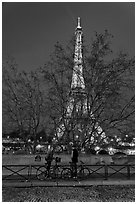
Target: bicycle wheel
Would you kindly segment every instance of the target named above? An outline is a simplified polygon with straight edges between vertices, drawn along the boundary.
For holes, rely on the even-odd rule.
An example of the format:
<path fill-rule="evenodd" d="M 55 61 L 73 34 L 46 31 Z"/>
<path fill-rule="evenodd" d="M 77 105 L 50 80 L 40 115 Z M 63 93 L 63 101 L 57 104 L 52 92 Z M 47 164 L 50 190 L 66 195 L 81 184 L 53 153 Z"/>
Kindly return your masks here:
<path fill-rule="evenodd" d="M 71 169 L 67 168 L 64 168 L 61 173 L 61 178 L 66 179 L 72 178 L 71 177 Z"/>
<path fill-rule="evenodd" d="M 79 177 L 81 178 L 85 178 L 89 177 L 90 173 L 90 170 L 87 168 L 85 167 L 81 169 L 80 170 L 78 174 Z"/>
<path fill-rule="evenodd" d="M 36 175 L 38 179 L 42 181 L 45 180 L 48 174 L 47 170 L 45 166 L 41 166 L 43 167 L 39 167 L 37 170 Z"/>

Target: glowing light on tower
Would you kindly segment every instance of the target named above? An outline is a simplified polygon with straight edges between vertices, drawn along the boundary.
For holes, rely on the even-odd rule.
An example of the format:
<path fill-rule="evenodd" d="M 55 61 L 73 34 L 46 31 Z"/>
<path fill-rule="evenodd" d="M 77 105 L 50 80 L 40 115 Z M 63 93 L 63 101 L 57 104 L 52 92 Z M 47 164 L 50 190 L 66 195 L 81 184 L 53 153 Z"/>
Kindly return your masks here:
<path fill-rule="evenodd" d="M 66 130 L 66 125 L 67 127 L 67 131 L 68 129 L 73 132 L 73 138 L 79 139 L 82 137 L 86 137 L 88 142 L 90 137 L 90 142 L 96 143 L 97 145 L 97 138 L 100 134 L 102 138 L 105 142 L 106 143 L 108 142 L 105 134 L 102 130 L 97 121 L 95 125 L 93 122 L 95 118 L 91 110 L 90 116 L 89 117 L 88 111 L 88 107 L 90 110 L 90 105 L 87 101 L 87 93 L 86 93 L 84 80 L 83 73 L 83 66 L 82 45 L 82 39 L 83 33 L 81 25 L 81 21 L 80 17 L 78 17 L 77 24 L 77 26 L 75 30 L 75 42 L 74 61 L 74 65 L 73 69 L 71 87 L 71 91 L 69 97 L 68 103 L 66 107 L 66 113 L 65 118 L 63 115 L 63 119 L 60 119 L 60 125 L 57 129 L 57 134 L 58 138 L 61 138 L 64 134 Z M 83 125 L 86 117 L 88 124 L 86 132 L 83 128 Z M 97 130 L 93 132 L 92 133 L 93 127 Z M 73 130 L 72 124 L 76 127 Z"/>
<path fill-rule="evenodd" d="M 75 46 L 74 63 L 72 79 L 71 88 L 73 89 L 78 88 L 85 89 L 85 85 L 83 75 L 83 68 L 82 51 L 82 37 L 83 33 L 82 28 L 80 24 L 80 17 L 78 17 L 78 21 L 75 33 L 76 39 Z"/>

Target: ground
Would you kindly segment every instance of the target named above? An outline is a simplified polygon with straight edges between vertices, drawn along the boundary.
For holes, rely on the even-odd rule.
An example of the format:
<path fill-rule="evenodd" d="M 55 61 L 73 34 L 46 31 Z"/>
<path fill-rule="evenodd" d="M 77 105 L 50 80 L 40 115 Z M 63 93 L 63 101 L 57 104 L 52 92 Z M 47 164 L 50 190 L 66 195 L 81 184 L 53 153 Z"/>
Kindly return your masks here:
<path fill-rule="evenodd" d="M 120 185 L 122 186 L 101 186 L 81 187 L 43 187 L 23 188 L 11 188 L 7 187 L 3 189 L 2 196 L 3 194 L 2 201 L 5 202 L 135 202 L 135 187 L 134 185 L 130 185 L 124 186 Z"/>

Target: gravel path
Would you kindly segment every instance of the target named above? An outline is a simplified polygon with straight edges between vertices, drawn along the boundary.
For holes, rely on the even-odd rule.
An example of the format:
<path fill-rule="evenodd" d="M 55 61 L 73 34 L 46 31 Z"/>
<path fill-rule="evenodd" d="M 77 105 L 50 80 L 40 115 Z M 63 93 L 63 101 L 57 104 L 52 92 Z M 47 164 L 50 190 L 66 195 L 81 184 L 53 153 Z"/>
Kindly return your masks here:
<path fill-rule="evenodd" d="M 5 202 L 135 202 L 135 186 L 133 185 L 129 185 L 125 186 L 102 186 L 82 187 L 43 187 L 23 188 L 8 188 L 10 187 L 3 188 L 2 193 L 2 201 Z"/>

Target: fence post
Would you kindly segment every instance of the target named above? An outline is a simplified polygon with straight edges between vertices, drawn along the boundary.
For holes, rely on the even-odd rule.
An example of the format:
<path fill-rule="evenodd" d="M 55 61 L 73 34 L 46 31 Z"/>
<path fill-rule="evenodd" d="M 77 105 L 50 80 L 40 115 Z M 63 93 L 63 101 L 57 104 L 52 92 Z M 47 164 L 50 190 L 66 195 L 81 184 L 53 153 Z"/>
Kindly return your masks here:
<path fill-rule="evenodd" d="M 130 179 L 130 167 L 131 166 L 127 165 L 127 178 Z"/>
<path fill-rule="evenodd" d="M 109 179 L 108 178 L 108 167 L 105 163 L 104 167 L 105 175 L 105 180 Z"/>
<path fill-rule="evenodd" d="M 31 179 L 31 175 L 32 171 L 31 173 L 32 170 L 31 165 L 29 165 L 28 170 L 28 180 L 30 183 Z"/>
<path fill-rule="evenodd" d="M 58 186 L 58 179 L 59 169 L 55 169 L 55 178 L 56 186 Z"/>

